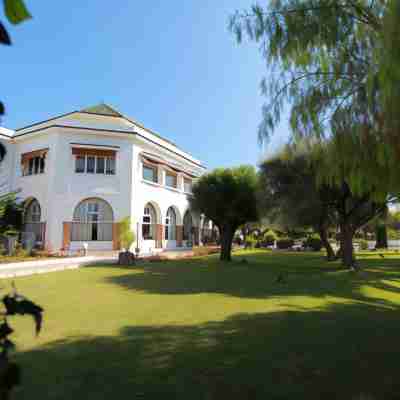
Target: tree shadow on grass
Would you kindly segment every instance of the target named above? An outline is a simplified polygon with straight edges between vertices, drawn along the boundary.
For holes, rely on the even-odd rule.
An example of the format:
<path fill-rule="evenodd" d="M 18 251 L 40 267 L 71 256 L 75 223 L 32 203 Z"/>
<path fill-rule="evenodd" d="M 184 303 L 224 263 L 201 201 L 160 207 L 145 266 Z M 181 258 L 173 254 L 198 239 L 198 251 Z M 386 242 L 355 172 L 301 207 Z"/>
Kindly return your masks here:
<path fill-rule="evenodd" d="M 238 314 L 222 322 L 213 322 L 192 326 L 132 326 L 123 328 L 115 337 L 71 337 L 36 350 L 18 354 L 24 373 L 24 385 L 18 390 L 16 399 L 75 399 L 156 399 L 193 400 L 294 399 L 298 400 L 329 399 L 357 399 L 360 393 L 372 395 L 374 399 L 397 399 L 400 388 L 398 372 L 400 326 L 398 310 L 389 310 L 381 305 L 341 304 L 318 310 L 306 311 L 292 307 L 291 311 L 253 314 Z"/>
<path fill-rule="evenodd" d="M 379 288 L 383 288 L 393 293 L 400 293 L 400 287 L 382 282 L 384 280 L 396 281 L 400 282 L 400 259 L 376 259 L 360 260 L 363 271 L 359 273 L 343 270 L 339 263 L 328 263 L 323 261 L 321 255 L 286 254 L 278 255 L 264 255 L 248 253 L 245 257 L 248 263 L 242 263 L 243 256 L 236 257 L 233 263 L 221 263 L 214 259 L 204 258 L 193 260 L 178 260 L 156 263 L 143 263 L 131 268 L 121 269 L 121 275 L 112 275 L 106 278 L 107 282 L 121 286 L 126 289 L 148 293 L 171 295 L 211 293 L 246 298 L 268 298 L 294 296 L 307 296 L 316 297 L 333 296 L 362 301 L 366 298 L 361 292 L 361 288 L 366 285 Z M 283 272 L 284 276 L 284 283 L 278 283 L 276 277 Z"/>

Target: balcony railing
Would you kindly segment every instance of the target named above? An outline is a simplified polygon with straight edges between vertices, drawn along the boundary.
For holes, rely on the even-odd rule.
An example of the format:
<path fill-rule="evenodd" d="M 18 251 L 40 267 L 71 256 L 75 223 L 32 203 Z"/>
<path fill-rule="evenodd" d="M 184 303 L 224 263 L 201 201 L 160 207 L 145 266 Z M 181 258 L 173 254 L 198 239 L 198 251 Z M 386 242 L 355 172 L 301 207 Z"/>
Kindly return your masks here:
<path fill-rule="evenodd" d="M 113 241 L 113 222 L 71 222 L 71 242 L 105 241 Z"/>
<path fill-rule="evenodd" d="M 29 223 L 24 223 L 22 233 L 22 238 L 21 238 L 23 242 L 31 240 L 34 242 L 34 246 L 41 248 L 44 248 L 45 243 L 46 223 L 44 222 L 33 222 Z"/>

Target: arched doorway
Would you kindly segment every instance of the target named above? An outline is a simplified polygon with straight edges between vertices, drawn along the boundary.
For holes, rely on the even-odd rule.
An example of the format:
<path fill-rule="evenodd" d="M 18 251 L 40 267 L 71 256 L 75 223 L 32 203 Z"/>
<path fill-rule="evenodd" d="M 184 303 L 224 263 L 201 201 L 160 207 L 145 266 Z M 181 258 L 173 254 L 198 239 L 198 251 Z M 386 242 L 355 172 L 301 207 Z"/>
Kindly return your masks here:
<path fill-rule="evenodd" d="M 157 214 L 155 208 L 151 203 L 147 203 L 144 208 L 144 211 L 142 221 L 142 236 L 143 240 L 156 240 L 156 234 Z"/>
<path fill-rule="evenodd" d="M 44 248 L 45 234 L 45 224 L 42 220 L 42 210 L 39 202 L 36 198 L 32 198 L 25 201 L 25 207 L 23 217 L 23 234 L 22 241 L 26 246 L 30 247 L 29 242 L 33 244 L 32 245 Z"/>
<path fill-rule="evenodd" d="M 96 241 L 109 242 L 113 240 L 113 223 L 114 219 L 112 207 L 105 200 L 98 198 L 90 198 L 84 200 L 78 204 L 74 211 L 71 233 L 71 241 Z"/>
<path fill-rule="evenodd" d="M 36 199 L 32 199 L 32 200 L 28 202 L 26 207 L 25 209 L 24 218 L 24 222 L 27 223 L 37 223 L 41 222 L 41 208 L 39 203 Z"/>
<path fill-rule="evenodd" d="M 177 218 L 176 213 L 173 207 L 169 207 L 166 214 L 165 223 L 165 240 L 176 240 L 176 222 Z"/>

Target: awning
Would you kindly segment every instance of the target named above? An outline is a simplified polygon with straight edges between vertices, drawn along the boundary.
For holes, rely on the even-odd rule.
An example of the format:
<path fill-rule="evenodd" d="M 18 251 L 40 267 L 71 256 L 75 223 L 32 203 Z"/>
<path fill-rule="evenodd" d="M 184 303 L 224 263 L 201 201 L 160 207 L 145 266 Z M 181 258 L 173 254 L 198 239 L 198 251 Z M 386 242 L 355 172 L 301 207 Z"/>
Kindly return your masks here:
<path fill-rule="evenodd" d="M 181 167 L 174 164 L 158 156 L 151 154 L 143 152 L 142 154 L 141 152 L 141 160 L 146 164 L 148 164 L 154 166 L 163 165 L 164 168 L 169 171 L 175 173 L 182 173 L 187 179 L 191 179 L 196 177 L 196 176 L 186 171 Z"/>
<path fill-rule="evenodd" d="M 92 156 L 111 157 L 115 156 L 116 152 L 115 150 L 103 149 L 84 148 L 80 147 L 72 147 L 72 154 L 76 156 L 83 156 L 87 155 Z"/>

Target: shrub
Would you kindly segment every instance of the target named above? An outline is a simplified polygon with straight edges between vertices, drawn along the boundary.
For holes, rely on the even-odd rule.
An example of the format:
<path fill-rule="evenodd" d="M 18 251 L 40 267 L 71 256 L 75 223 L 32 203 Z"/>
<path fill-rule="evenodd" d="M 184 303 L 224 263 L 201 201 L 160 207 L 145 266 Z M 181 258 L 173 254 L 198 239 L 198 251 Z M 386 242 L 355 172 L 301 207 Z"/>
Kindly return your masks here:
<path fill-rule="evenodd" d="M 135 240 L 135 235 L 133 231 L 131 229 L 131 222 L 130 217 L 126 217 L 120 222 L 119 227 L 120 243 L 122 248 L 125 248 L 128 252 Z"/>
<path fill-rule="evenodd" d="M 275 232 L 272 230 L 268 230 L 264 235 L 263 242 L 267 245 L 265 246 L 270 246 L 274 245 L 275 241 L 277 240 L 277 236 Z"/>
<path fill-rule="evenodd" d="M 322 242 L 319 236 L 314 234 L 308 237 L 303 244 L 304 247 L 306 247 L 310 248 L 314 251 L 320 251 L 322 248 L 323 247 Z"/>
<path fill-rule="evenodd" d="M 245 243 L 245 248 L 250 248 L 250 249 L 255 247 L 257 242 L 257 241 L 254 237 L 250 236 L 248 236 L 247 238 L 246 236 Z"/>
<path fill-rule="evenodd" d="M 18 257 L 22 258 L 29 257 L 31 255 L 29 251 L 23 248 L 22 244 L 18 242 L 17 242 L 15 250 L 15 256 Z"/>
<path fill-rule="evenodd" d="M 289 249 L 294 245 L 294 241 L 292 239 L 288 238 L 282 238 L 278 240 L 277 240 L 276 244 L 278 249 Z"/>
<path fill-rule="evenodd" d="M 364 239 L 360 239 L 362 240 L 359 240 L 359 246 L 360 250 L 368 250 L 368 241 Z"/>
<path fill-rule="evenodd" d="M 240 236 L 238 235 L 236 235 L 233 240 L 234 243 L 240 246 L 242 244 L 242 240 Z"/>
<path fill-rule="evenodd" d="M 399 240 L 400 238 L 400 231 L 397 230 L 392 228 L 388 228 L 387 231 L 388 239 L 393 240 Z"/>

